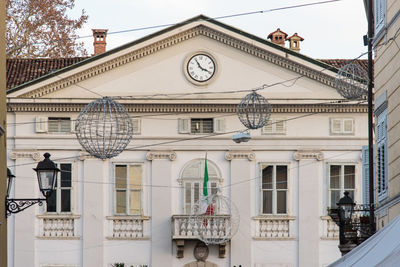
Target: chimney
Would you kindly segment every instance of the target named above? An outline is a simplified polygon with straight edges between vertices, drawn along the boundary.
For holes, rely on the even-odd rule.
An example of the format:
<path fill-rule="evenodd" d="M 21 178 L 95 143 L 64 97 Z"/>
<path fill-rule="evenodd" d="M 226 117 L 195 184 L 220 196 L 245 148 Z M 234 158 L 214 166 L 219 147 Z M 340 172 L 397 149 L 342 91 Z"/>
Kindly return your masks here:
<path fill-rule="evenodd" d="M 106 51 L 106 38 L 108 29 L 92 29 L 94 40 L 94 44 L 93 42 L 94 48 L 94 54 L 92 55 L 97 55 L 102 53 Z"/>
<path fill-rule="evenodd" d="M 296 33 L 290 37 L 287 38 L 287 39 L 290 43 L 290 44 L 289 48 L 294 51 L 299 52 L 300 52 L 300 41 L 301 41 L 305 40 Z"/>
<path fill-rule="evenodd" d="M 269 34 L 267 38 L 270 39 L 274 43 L 283 46 L 285 46 L 285 43 L 286 37 L 289 35 L 284 32 L 280 30 L 280 28 L 277 29 L 277 30 Z"/>

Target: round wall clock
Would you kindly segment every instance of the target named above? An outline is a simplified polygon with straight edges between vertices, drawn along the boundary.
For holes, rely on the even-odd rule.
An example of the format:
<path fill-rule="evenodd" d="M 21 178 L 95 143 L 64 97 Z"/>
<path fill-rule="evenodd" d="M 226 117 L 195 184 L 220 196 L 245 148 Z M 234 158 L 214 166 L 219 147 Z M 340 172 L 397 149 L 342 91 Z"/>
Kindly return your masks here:
<path fill-rule="evenodd" d="M 216 72 L 216 64 L 214 59 L 209 55 L 203 52 L 192 55 L 186 62 L 185 67 L 185 72 L 190 81 L 194 82 L 199 85 L 204 84 L 212 79 Z"/>

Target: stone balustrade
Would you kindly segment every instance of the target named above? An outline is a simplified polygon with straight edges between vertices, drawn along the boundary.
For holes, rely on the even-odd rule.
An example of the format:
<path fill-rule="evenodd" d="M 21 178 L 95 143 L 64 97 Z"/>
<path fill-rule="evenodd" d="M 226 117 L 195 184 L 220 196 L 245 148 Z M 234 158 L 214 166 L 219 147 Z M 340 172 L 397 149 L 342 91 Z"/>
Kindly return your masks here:
<path fill-rule="evenodd" d="M 108 239 L 132 239 L 134 240 L 139 239 L 147 239 L 149 238 L 147 234 L 148 224 L 149 217 L 139 216 L 109 216 L 107 218 L 109 226 L 108 227 L 109 230 Z"/>
<path fill-rule="evenodd" d="M 322 227 L 322 239 L 338 239 L 339 237 L 339 228 L 337 224 L 332 220 L 330 216 L 323 216 L 321 217 Z"/>
<path fill-rule="evenodd" d="M 260 216 L 256 217 L 252 217 L 255 223 L 255 234 L 254 239 L 294 239 L 293 233 L 293 229 L 294 225 L 293 224 L 295 217 L 291 216 Z"/>
<path fill-rule="evenodd" d="M 227 236 L 228 227 L 230 226 L 230 216 L 226 215 L 217 215 L 205 216 L 202 220 L 200 215 L 195 218 L 200 218 L 200 221 L 195 221 L 188 215 L 173 215 L 172 218 L 172 239 L 198 239 L 200 227 L 205 235 L 209 238 L 215 237 L 216 238 L 223 236 L 223 238 Z"/>
<path fill-rule="evenodd" d="M 79 215 L 63 214 L 46 214 L 44 215 L 39 215 L 38 217 L 40 221 L 39 234 L 39 238 L 50 239 L 79 239 L 79 236 L 77 232 L 78 227 L 76 227 L 80 217 Z"/>

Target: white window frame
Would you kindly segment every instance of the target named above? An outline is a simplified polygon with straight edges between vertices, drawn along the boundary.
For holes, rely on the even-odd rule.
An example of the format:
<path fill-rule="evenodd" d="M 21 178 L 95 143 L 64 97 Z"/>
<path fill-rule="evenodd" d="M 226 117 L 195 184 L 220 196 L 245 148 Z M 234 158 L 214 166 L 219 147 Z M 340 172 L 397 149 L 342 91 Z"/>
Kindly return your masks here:
<path fill-rule="evenodd" d="M 383 112 L 378 115 L 377 120 L 377 128 L 376 133 L 377 139 L 376 164 L 376 185 L 377 189 L 378 201 L 382 201 L 388 197 L 388 155 L 387 132 L 387 122 L 388 114 L 386 108 Z"/>
<path fill-rule="evenodd" d="M 113 163 L 113 191 L 114 195 L 113 202 L 113 213 L 118 216 L 119 215 L 125 215 L 129 216 L 134 215 L 139 216 L 143 216 L 144 208 L 144 193 L 143 189 L 144 173 L 144 163 L 132 162 L 128 163 L 124 162 L 125 163 Z M 141 170 L 141 179 L 140 177 L 141 183 L 140 188 L 135 188 L 135 185 L 130 185 L 129 180 L 129 170 L 130 166 L 140 166 Z M 116 175 L 116 167 L 121 165 L 125 166 L 127 167 L 126 174 L 126 189 L 121 188 L 117 188 Z M 140 192 L 140 209 L 138 213 L 130 213 L 130 192 Z M 117 191 L 122 191 L 125 190 L 125 212 L 118 212 L 117 207 Z"/>
<path fill-rule="evenodd" d="M 354 118 L 330 118 L 330 134 L 333 135 L 354 135 L 355 131 L 355 122 Z M 347 124 L 350 123 L 351 125 L 351 130 L 347 130 L 346 128 L 346 124 Z M 336 127 L 337 123 L 339 124 L 339 127 Z"/>
<path fill-rule="evenodd" d="M 181 172 L 180 177 L 178 181 L 182 186 L 182 210 L 183 214 L 190 214 L 193 206 L 203 195 L 204 171 L 204 159 L 197 159 L 191 161 L 184 166 Z M 207 161 L 207 165 L 209 172 L 209 181 L 208 194 L 209 196 L 217 192 L 217 189 L 220 187 L 222 180 L 220 173 L 216 165 L 208 159 Z M 183 177 L 185 169 L 198 162 L 200 163 L 200 167 L 197 177 Z M 212 177 L 210 173 L 210 168 L 215 168 L 216 176 Z M 190 186 L 190 206 L 188 206 L 189 202 L 187 198 L 188 198 L 187 191 Z M 198 193 L 195 189 L 196 185 L 198 185 Z"/>
<path fill-rule="evenodd" d="M 290 195 L 290 165 L 287 163 L 273 163 L 264 162 L 260 163 L 260 182 L 259 187 L 260 193 L 259 200 L 260 210 L 259 208 L 260 215 L 281 215 L 285 216 L 289 214 L 290 208 L 289 202 L 290 198 L 289 193 Z M 285 166 L 287 169 L 286 185 L 286 189 L 278 189 L 276 185 L 276 167 L 278 166 Z M 266 166 L 273 166 L 272 188 L 270 189 L 263 189 L 263 178 L 262 174 L 264 167 L 268 167 Z M 272 213 L 263 213 L 263 192 L 265 191 L 271 191 L 272 193 Z M 278 213 L 277 210 L 278 205 L 277 202 L 277 196 L 279 191 L 285 191 L 286 193 L 286 212 L 284 213 Z"/>
<path fill-rule="evenodd" d="M 185 134 L 202 135 L 216 133 L 224 133 L 225 131 L 226 124 L 225 123 L 225 118 L 210 118 L 204 117 L 198 118 L 192 117 L 194 118 L 179 118 L 178 121 L 178 133 L 181 134 Z M 200 132 L 192 132 L 191 125 L 192 127 L 192 120 L 194 120 L 195 119 L 211 119 L 212 121 L 211 125 L 213 126 L 212 132 L 203 132 L 200 128 Z M 200 125 L 201 129 L 202 125 Z"/>
<path fill-rule="evenodd" d="M 286 135 L 286 118 L 271 118 L 267 121 L 266 125 L 263 126 L 261 132 L 265 135 Z M 282 125 L 281 126 L 281 127 L 278 126 Z"/>
<path fill-rule="evenodd" d="M 46 213 L 51 214 L 69 214 L 73 213 L 73 198 L 74 194 L 73 185 L 74 181 L 73 177 L 74 169 L 74 164 L 70 162 L 60 162 L 62 163 L 57 163 L 57 167 L 61 170 L 58 174 L 56 183 L 55 192 L 52 194 L 56 193 L 56 211 L 47 211 L 47 204 L 46 207 Z M 71 169 L 71 186 L 69 187 L 62 187 L 61 184 L 61 180 L 62 172 L 64 171 L 61 165 L 66 165 L 66 164 L 70 165 Z M 68 211 L 62 211 L 61 209 L 63 200 L 62 197 L 62 191 L 65 190 L 70 190 L 70 210 Z"/>
<path fill-rule="evenodd" d="M 327 174 L 328 202 L 327 200 L 328 208 L 334 208 L 336 207 L 336 203 L 331 203 L 331 191 L 340 189 L 339 198 L 339 199 L 343 197 L 345 191 L 353 191 L 353 197 L 354 195 L 353 201 L 356 201 L 357 187 L 357 164 L 352 162 L 350 163 L 341 163 L 331 162 L 333 163 L 328 163 Z M 353 166 L 354 168 L 354 189 L 348 188 L 344 188 L 344 174 L 345 166 Z M 340 188 L 336 188 L 332 189 L 331 186 L 331 166 L 340 166 Z"/>
<path fill-rule="evenodd" d="M 65 134 L 66 133 L 71 133 L 73 128 L 72 127 L 72 121 L 70 117 L 48 117 L 47 120 L 47 132 L 52 134 L 57 133 Z M 69 129 L 67 130 L 63 130 L 63 127 L 67 126 L 67 124 Z M 52 123 L 54 127 L 55 125 L 57 129 L 56 130 L 52 130 Z M 64 124 L 66 125 L 63 125 L 63 122 L 68 122 Z"/>

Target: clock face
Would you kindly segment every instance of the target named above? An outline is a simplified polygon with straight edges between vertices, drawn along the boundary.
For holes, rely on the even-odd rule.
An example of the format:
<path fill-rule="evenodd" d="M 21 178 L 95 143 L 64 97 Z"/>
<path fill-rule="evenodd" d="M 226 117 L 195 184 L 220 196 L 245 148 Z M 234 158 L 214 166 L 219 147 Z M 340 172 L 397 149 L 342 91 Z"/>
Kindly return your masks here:
<path fill-rule="evenodd" d="M 187 75 L 196 82 L 201 83 L 203 83 L 209 81 L 214 75 L 216 71 L 216 66 L 214 61 L 210 56 L 205 54 L 199 53 L 200 54 L 196 54 L 189 59 L 186 66 Z"/>

